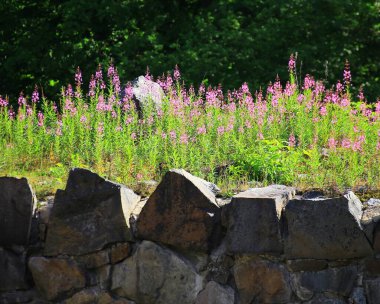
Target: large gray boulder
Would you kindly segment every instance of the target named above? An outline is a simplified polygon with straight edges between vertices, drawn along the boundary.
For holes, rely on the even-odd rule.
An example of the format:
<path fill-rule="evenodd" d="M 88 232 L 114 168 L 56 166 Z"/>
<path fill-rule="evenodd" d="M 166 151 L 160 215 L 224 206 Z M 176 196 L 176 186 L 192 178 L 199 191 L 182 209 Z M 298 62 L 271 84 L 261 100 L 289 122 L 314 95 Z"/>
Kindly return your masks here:
<path fill-rule="evenodd" d="M 159 304 L 175 303 L 188 304 L 193 304 L 198 294 L 203 288 L 203 278 L 197 274 L 191 263 L 170 250 L 149 241 L 144 241 L 139 245 L 137 250 L 132 257 L 128 258 L 122 262 L 113 266 L 111 290 L 119 296 L 128 298 L 133 300 L 140 304 L 148 304 L 152 303 Z"/>
<path fill-rule="evenodd" d="M 0 177 L 0 246 L 23 245 L 29 244 L 28 243 L 30 232 L 32 217 L 35 209 L 36 199 L 31 187 L 28 183 L 27 179 L 23 178 L 19 179 L 11 177 Z"/>
<path fill-rule="evenodd" d="M 332 260 L 337 259 L 358 258 L 372 255 L 372 249 L 361 226 L 360 221 L 362 214 L 362 206 L 360 201 L 353 192 L 337 198 L 312 200 L 297 199 L 289 201 L 285 208 L 286 231 L 285 236 L 285 254 L 287 258 L 303 258 L 326 259 Z"/>
<path fill-rule="evenodd" d="M 160 85 L 153 81 L 149 80 L 144 76 L 140 76 L 132 81 L 132 85 L 133 99 L 135 103 L 137 109 L 141 114 L 147 107 L 151 106 L 156 110 L 162 108 L 162 100 L 165 96 L 164 92 Z"/>
<path fill-rule="evenodd" d="M 4 249 L 0 247 L 0 293 L 5 291 L 20 290 L 28 288 L 28 284 L 26 280 L 26 257 L 25 253 L 17 254 L 11 251 Z"/>
<path fill-rule="evenodd" d="M 219 243 L 221 235 L 221 215 L 220 208 L 212 191 L 200 178 L 194 176 L 183 170 L 173 169 L 166 173 L 162 181 L 154 192 L 149 198 L 142 210 L 137 220 L 136 226 L 138 238 L 158 242 L 187 250 L 202 251 L 210 251 L 213 247 Z"/>
<path fill-rule="evenodd" d="M 54 204 L 50 216 L 45 247 L 45 255 L 52 256 L 61 254 L 76 255 L 80 255 L 100 250 L 106 245 L 112 243 L 129 241 L 133 239 L 130 227 L 129 220 L 132 211 L 141 198 L 133 192 L 133 191 L 122 185 L 105 180 L 96 174 L 84 169 L 77 168 L 70 171 L 66 189 L 57 191 Z"/>
<path fill-rule="evenodd" d="M 232 253 L 280 253 L 284 250 L 281 236 L 281 225 L 280 220 L 282 211 L 288 200 L 294 197 L 296 189 L 280 185 L 273 185 L 262 188 L 252 188 L 233 197 L 231 203 L 224 208 L 224 212 L 227 222 L 227 248 Z"/>

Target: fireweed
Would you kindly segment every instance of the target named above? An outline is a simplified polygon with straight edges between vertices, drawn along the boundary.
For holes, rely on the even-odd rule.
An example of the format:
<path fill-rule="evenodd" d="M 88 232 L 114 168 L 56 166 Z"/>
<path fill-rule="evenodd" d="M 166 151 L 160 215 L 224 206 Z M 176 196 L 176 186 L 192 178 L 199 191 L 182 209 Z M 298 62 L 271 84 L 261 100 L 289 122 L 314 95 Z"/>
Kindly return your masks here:
<path fill-rule="evenodd" d="M 234 183 L 241 181 L 259 181 L 266 184 L 275 182 L 310 187 L 338 186 L 347 187 L 362 185 L 379 188 L 380 184 L 380 101 L 367 105 L 362 89 L 357 97 L 350 93 L 351 74 L 347 63 L 341 81 L 329 89 L 308 74 L 302 83 L 296 83 L 295 71 L 296 61 L 292 55 L 289 62 L 290 81 L 282 84 L 278 78 L 264 91 L 251 91 L 246 82 L 237 90 L 224 92 L 221 87 L 185 87 L 177 65 L 173 74 L 164 75 L 156 80 L 166 93 L 161 106 L 156 108 L 152 102 L 143 109 L 143 115 L 138 115 L 132 97 L 133 93 L 130 83 L 122 87 L 116 68 L 112 64 L 104 74 L 101 65 L 91 78 L 88 88 L 83 87 L 81 70 L 76 70 L 74 87 L 70 85 L 62 89 L 61 100 L 57 103 L 47 101 L 35 88 L 29 101 L 25 94 L 20 94 L 17 110 L 12 108 L 6 98 L 0 96 L 0 172 L 7 175 L 11 172 L 39 170 L 53 177 L 61 178 L 67 168 L 74 166 L 88 167 L 107 177 L 127 184 L 137 180 L 159 179 L 169 168 L 183 168 L 194 174 L 215 182 Z M 153 80 L 148 71 L 145 77 Z"/>

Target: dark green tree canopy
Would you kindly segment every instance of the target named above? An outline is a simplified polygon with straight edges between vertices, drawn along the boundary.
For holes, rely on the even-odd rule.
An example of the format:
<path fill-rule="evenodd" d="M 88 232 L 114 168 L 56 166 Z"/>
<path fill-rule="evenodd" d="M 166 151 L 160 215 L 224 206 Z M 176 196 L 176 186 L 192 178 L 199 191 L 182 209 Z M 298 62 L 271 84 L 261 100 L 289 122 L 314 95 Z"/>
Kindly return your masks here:
<path fill-rule="evenodd" d="M 147 65 L 155 76 L 171 70 L 177 63 L 183 72 L 184 80 L 197 85 L 204 80 L 213 85 L 221 84 L 226 88 L 236 88 L 246 81 L 255 89 L 264 86 L 278 74 L 281 79 L 287 79 L 287 61 L 291 53 L 298 53 L 297 76 L 302 78 L 307 72 L 331 85 L 342 76 L 345 60 L 350 60 L 354 86 L 364 85 L 364 90 L 370 101 L 374 101 L 380 94 L 380 2 L 356 0 L 269 1 L 259 0 L 171 0 L 163 1 L 147 0 L 101 1 L 79 0 L 2 0 L 0 5 L 0 94 L 15 98 L 23 89 L 29 96 L 35 84 L 44 89 L 44 94 L 50 98 L 55 98 L 62 85 L 72 82 L 76 67 L 80 66 L 87 82 L 99 63 L 107 65 L 113 59 L 124 83 L 145 72 Z"/>

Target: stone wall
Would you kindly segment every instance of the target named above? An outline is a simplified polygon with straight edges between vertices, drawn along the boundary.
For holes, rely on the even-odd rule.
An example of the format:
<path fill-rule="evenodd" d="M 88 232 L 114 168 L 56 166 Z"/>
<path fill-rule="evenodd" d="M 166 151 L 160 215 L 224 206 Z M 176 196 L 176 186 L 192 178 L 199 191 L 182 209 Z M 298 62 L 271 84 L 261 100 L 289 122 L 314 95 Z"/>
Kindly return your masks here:
<path fill-rule="evenodd" d="M 111 303 L 164 304 L 300 303 L 380 303 L 380 213 L 380 200 L 372 199 L 363 205 L 352 191 L 341 197 L 329 198 L 318 192 L 309 192 L 299 196 L 293 188 L 279 185 L 250 189 L 229 199 L 219 197 L 217 186 L 181 170 L 172 170 L 167 173 L 152 195 L 147 199 L 141 197 L 125 186 L 108 181 L 85 169 L 73 169 L 70 173 L 65 190 L 58 190 L 54 198 L 38 203 L 26 179 L 0 177 L 0 303 Z"/>

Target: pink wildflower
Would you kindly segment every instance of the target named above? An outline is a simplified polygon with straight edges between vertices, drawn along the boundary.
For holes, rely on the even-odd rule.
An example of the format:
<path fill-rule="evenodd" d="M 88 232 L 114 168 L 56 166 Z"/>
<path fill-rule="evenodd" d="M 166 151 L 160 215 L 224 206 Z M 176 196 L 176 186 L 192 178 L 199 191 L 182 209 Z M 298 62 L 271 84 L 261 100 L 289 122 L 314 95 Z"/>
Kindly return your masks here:
<path fill-rule="evenodd" d="M 80 87 L 82 83 L 82 75 L 81 71 L 79 67 L 78 66 L 76 71 L 75 78 L 75 82 L 77 87 Z"/>
<path fill-rule="evenodd" d="M 288 66 L 290 72 L 293 73 L 295 69 L 296 63 L 295 58 L 293 54 L 291 54 L 289 59 Z"/>
<path fill-rule="evenodd" d="M 35 86 L 35 88 L 32 94 L 32 99 L 31 97 L 32 103 L 38 103 L 39 101 L 39 95 L 37 86 Z"/>
<path fill-rule="evenodd" d="M 41 127 L 44 125 L 44 114 L 42 112 L 38 112 L 37 116 L 38 120 L 38 126 Z"/>
<path fill-rule="evenodd" d="M 8 102 L 5 98 L 4 100 L 0 94 L 0 107 L 6 107 L 8 104 Z"/>
<path fill-rule="evenodd" d="M 334 150 L 335 149 L 337 145 L 337 141 L 332 137 L 333 138 L 329 138 L 328 141 L 328 146 L 329 148 Z"/>
<path fill-rule="evenodd" d="M 197 133 L 200 134 L 206 134 L 206 128 L 203 124 L 202 126 L 197 128 Z"/>
<path fill-rule="evenodd" d="M 173 130 L 169 132 L 169 135 L 172 140 L 175 140 L 177 136 L 176 132 Z"/>
<path fill-rule="evenodd" d="M 218 136 L 219 135 L 224 135 L 222 134 L 226 131 L 225 130 L 224 126 L 219 126 L 217 129 Z"/>
<path fill-rule="evenodd" d="M 347 148 L 347 149 L 351 147 L 351 141 L 348 139 L 343 139 L 341 145 L 343 148 Z"/>
<path fill-rule="evenodd" d="M 178 81 L 179 81 L 179 80 L 181 76 L 180 71 L 178 65 L 175 65 L 174 73 L 173 75 L 175 80 Z"/>
<path fill-rule="evenodd" d="M 22 92 L 21 91 L 19 98 L 18 97 L 18 102 L 19 106 L 26 105 L 26 99 L 24 97 Z"/>
<path fill-rule="evenodd" d="M 288 143 L 289 147 L 294 147 L 296 144 L 296 139 L 293 133 L 289 136 L 289 138 Z"/>
<path fill-rule="evenodd" d="M 344 81 L 347 87 L 348 85 L 349 87 L 349 85 L 351 81 L 351 77 L 350 66 L 348 60 L 346 60 L 344 73 L 343 74 Z"/>
<path fill-rule="evenodd" d="M 185 133 L 181 135 L 180 138 L 180 143 L 184 144 L 188 144 L 189 140 L 189 136 Z"/>
<path fill-rule="evenodd" d="M 321 107 L 319 112 L 321 116 L 326 116 L 327 114 L 327 110 L 325 106 L 323 106 Z"/>

